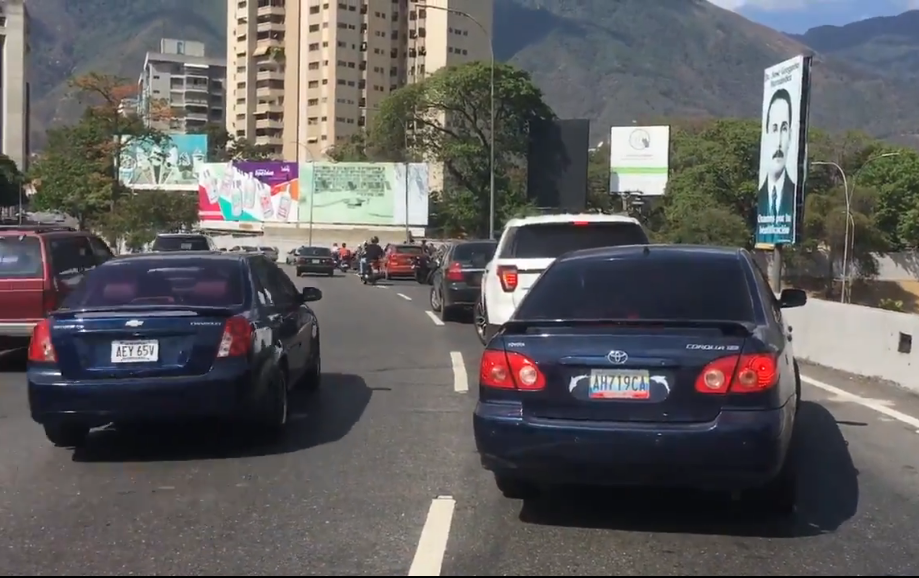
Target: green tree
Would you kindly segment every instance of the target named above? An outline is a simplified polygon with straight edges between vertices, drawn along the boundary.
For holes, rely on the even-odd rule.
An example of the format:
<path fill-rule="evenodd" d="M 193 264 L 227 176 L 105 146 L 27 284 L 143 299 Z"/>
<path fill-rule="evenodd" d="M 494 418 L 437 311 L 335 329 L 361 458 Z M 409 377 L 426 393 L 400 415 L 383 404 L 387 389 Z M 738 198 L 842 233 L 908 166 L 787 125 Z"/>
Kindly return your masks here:
<path fill-rule="evenodd" d="M 21 188 L 24 182 L 24 177 L 15 163 L 8 156 L 0 154 L 0 207 L 11 207 L 16 205 L 20 202 Z"/>
<path fill-rule="evenodd" d="M 243 137 L 234 137 L 222 125 L 215 123 L 208 123 L 197 133 L 207 135 L 208 149 L 207 157 L 209 162 L 226 162 L 234 160 L 268 160 L 272 158 L 272 154 L 269 148 L 263 145 L 256 145 L 251 143 Z"/>
<path fill-rule="evenodd" d="M 587 186 L 588 184 L 587 203 L 588 209 L 603 211 L 609 211 L 621 208 L 609 193 L 610 183 L 610 149 L 608 143 L 590 151 L 588 157 Z"/>
<path fill-rule="evenodd" d="M 386 151 L 406 159 L 422 159 L 442 165 L 445 179 L 444 191 L 439 191 L 438 209 L 443 218 L 458 219 L 460 214 L 469 216 L 455 221 L 441 223 L 448 228 L 462 226 L 467 234 L 484 235 L 488 229 L 490 184 L 491 106 L 491 63 L 473 62 L 439 70 L 422 81 L 397 90 L 382 103 L 369 132 L 369 148 L 376 151 Z M 554 119 L 554 114 L 527 73 L 508 64 L 497 64 L 494 71 L 495 87 L 495 166 L 496 214 L 515 214 L 527 207 L 511 180 L 512 169 L 523 166 L 527 154 L 529 125 L 536 121 Z"/>
<path fill-rule="evenodd" d="M 171 192 L 165 195 L 154 191 L 140 191 L 125 194 L 118 199 L 112 212 L 100 225 L 100 230 L 106 237 L 114 242 L 121 239 L 129 249 L 136 250 L 143 248 L 146 244 L 152 242 L 158 233 L 172 233 L 190 230 L 198 222 L 198 196 L 196 192 Z"/>

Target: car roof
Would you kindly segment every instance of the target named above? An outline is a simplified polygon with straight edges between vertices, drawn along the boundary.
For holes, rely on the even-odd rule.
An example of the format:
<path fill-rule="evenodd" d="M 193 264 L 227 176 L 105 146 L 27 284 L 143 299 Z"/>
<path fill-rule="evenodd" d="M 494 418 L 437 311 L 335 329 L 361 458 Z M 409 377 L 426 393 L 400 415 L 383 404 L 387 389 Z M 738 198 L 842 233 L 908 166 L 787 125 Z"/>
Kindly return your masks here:
<path fill-rule="evenodd" d="M 465 240 L 453 241 L 452 240 L 451 244 L 460 245 L 472 243 L 478 243 L 497 244 L 498 242 L 497 240 L 487 239 L 463 239 Z"/>
<path fill-rule="evenodd" d="M 87 236 L 92 234 L 85 231 L 79 231 L 72 227 L 57 225 L 32 225 L 24 224 L 22 225 L 8 225 L 0 226 L 0 236 L 24 236 L 55 233 L 75 233 Z"/>
<path fill-rule="evenodd" d="M 508 221 L 505 228 L 519 227 L 530 225 L 578 222 L 599 223 L 630 223 L 640 225 L 639 221 L 633 217 L 622 214 L 576 213 L 558 213 L 560 214 L 540 215 L 515 218 Z"/>
<path fill-rule="evenodd" d="M 209 235 L 202 233 L 158 233 L 156 237 L 206 237 Z"/>
<path fill-rule="evenodd" d="M 134 261 L 153 260 L 157 261 L 182 260 L 186 260 L 190 258 L 199 258 L 203 260 L 212 260 L 241 261 L 256 256 L 243 253 L 230 253 L 218 251 L 166 251 L 164 252 L 158 252 L 127 254 L 119 256 L 115 259 L 108 261 L 99 266 L 105 266 L 110 263 L 119 263 L 127 261 Z"/>
<path fill-rule="evenodd" d="M 556 262 L 581 261 L 598 261 L 610 259 L 629 259 L 633 258 L 662 259 L 677 257 L 688 259 L 713 260 L 736 260 L 742 257 L 744 249 L 733 247 L 723 247 L 700 245 L 668 244 L 650 245 L 630 245 L 594 248 L 570 252 L 559 257 Z"/>

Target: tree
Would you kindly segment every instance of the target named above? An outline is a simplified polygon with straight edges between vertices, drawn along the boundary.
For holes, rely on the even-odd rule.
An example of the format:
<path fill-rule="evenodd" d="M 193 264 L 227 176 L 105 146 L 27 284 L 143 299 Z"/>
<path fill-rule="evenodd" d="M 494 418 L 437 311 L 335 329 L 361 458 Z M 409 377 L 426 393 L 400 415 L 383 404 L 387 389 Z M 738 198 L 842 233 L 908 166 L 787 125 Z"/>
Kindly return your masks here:
<path fill-rule="evenodd" d="M 171 233 L 189 230 L 198 222 L 198 197 L 196 192 L 171 192 L 167 194 L 161 194 L 155 191 L 140 191 L 127 194 L 119 198 L 110 216 L 101 224 L 100 229 L 104 236 L 114 242 L 121 239 L 130 250 L 138 250 L 154 240 L 158 233 Z"/>
<path fill-rule="evenodd" d="M 14 162 L 8 156 L 0 154 L 0 207 L 11 207 L 17 205 L 20 201 L 21 189 L 24 182 L 24 177 Z"/>
<path fill-rule="evenodd" d="M 468 234 L 484 235 L 488 229 L 490 182 L 490 148 L 492 135 L 490 81 L 492 72 L 490 63 L 473 62 L 439 70 L 421 81 L 393 92 L 381 105 L 371 125 L 369 148 L 375 151 L 405 151 L 398 156 L 407 159 L 425 160 L 443 165 L 445 185 L 438 201 L 443 215 L 475 215 L 474 220 L 461 219 Z M 496 213 L 506 214 L 524 210 L 510 180 L 512 169 L 524 166 L 528 145 L 528 134 L 531 123 L 554 118 L 554 114 L 527 73 L 508 64 L 497 64 L 494 71 L 496 114 L 494 132 L 495 139 Z M 455 222 L 444 226 L 457 226 Z"/>

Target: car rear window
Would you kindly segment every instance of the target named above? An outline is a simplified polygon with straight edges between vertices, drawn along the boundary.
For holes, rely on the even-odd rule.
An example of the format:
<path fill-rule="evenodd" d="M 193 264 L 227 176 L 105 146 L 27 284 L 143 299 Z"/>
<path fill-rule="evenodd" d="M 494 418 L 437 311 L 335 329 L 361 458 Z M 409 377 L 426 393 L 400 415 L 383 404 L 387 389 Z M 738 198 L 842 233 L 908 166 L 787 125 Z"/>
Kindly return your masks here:
<path fill-rule="evenodd" d="M 460 262 L 473 264 L 478 267 L 485 267 L 493 258 L 497 245 L 495 242 L 483 242 L 481 243 L 464 243 L 459 245 L 454 249 L 453 256 L 453 260 Z"/>
<path fill-rule="evenodd" d="M 686 256 L 588 261 L 574 260 L 557 263 L 549 268 L 530 290 L 514 316 L 519 319 L 623 319 L 627 318 L 652 319 L 753 321 L 754 317 L 751 294 L 740 261 L 732 258 L 699 259 Z"/>
<path fill-rule="evenodd" d="M 155 239 L 152 247 L 154 251 L 205 251 L 209 250 L 209 246 L 206 237 L 198 235 L 192 236 L 162 236 Z"/>
<path fill-rule="evenodd" d="M 298 255 L 307 256 L 319 256 L 324 257 L 331 256 L 331 250 L 327 248 L 315 247 L 303 247 L 298 250 Z"/>
<path fill-rule="evenodd" d="M 244 304 L 246 296 L 243 264 L 234 260 L 202 259 L 164 259 L 160 260 L 144 259 L 127 259 L 109 262 L 88 272 L 81 284 L 64 299 L 63 307 L 70 309 L 127 305 L 174 305 L 236 307 Z"/>
<path fill-rule="evenodd" d="M 569 223 L 555 223 L 533 224 L 518 227 L 509 232 L 510 238 L 502 251 L 501 258 L 533 259 L 542 258 L 555 258 L 572 251 L 610 246 L 648 244 L 648 239 L 643 229 L 635 223 L 623 222 L 588 222 L 583 224 Z"/>
<path fill-rule="evenodd" d="M 261 246 L 258 248 L 260 251 L 267 252 L 273 252 L 277 250 L 272 247 L 265 246 Z"/>
<path fill-rule="evenodd" d="M 41 242 L 38 237 L 32 236 L 9 235 L 0 237 L 0 279 L 42 278 L 44 275 Z"/>
<path fill-rule="evenodd" d="M 415 255 L 419 255 L 423 253 L 423 249 L 418 245 L 406 245 L 402 246 L 394 246 L 394 253 L 398 254 Z"/>

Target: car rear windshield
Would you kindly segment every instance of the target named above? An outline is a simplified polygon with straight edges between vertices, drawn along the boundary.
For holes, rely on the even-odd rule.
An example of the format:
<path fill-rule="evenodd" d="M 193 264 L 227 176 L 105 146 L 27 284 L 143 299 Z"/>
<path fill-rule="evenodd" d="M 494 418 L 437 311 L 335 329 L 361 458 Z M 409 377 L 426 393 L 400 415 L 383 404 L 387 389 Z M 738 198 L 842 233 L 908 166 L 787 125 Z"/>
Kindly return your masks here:
<path fill-rule="evenodd" d="M 329 248 L 315 247 L 303 247 L 298 250 L 298 255 L 305 256 L 309 256 L 326 257 L 331 256 L 331 251 Z"/>
<path fill-rule="evenodd" d="M 131 305 L 173 305 L 235 307 L 244 304 L 246 296 L 243 265 L 237 260 L 201 259 L 127 259 L 122 261 L 112 261 L 89 272 L 79 286 L 64 299 L 63 307 L 71 309 Z"/>
<path fill-rule="evenodd" d="M 495 242 L 471 242 L 460 244 L 454 249 L 453 256 L 453 260 L 464 263 L 468 263 L 480 267 L 485 267 L 493 258 L 497 245 Z"/>
<path fill-rule="evenodd" d="M 41 243 L 38 237 L 32 236 L 11 235 L 0 237 L 0 279 L 43 278 L 43 263 Z"/>
<path fill-rule="evenodd" d="M 397 254 L 418 255 L 423 253 L 423 249 L 418 245 L 406 245 L 402 246 L 395 246 L 394 251 Z"/>
<path fill-rule="evenodd" d="M 522 259 L 555 258 L 572 251 L 610 246 L 648 244 L 648 239 L 643 229 L 635 223 L 623 222 L 589 222 L 584 224 L 572 223 L 555 223 L 533 224 L 518 227 L 509 233 L 511 237 L 502 251 L 501 258 L 511 258 Z"/>
<path fill-rule="evenodd" d="M 266 246 L 262 246 L 258 248 L 258 249 L 263 252 L 275 252 L 276 250 L 275 248 Z"/>
<path fill-rule="evenodd" d="M 519 319 L 655 319 L 752 321 L 754 317 L 751 294 L 740 261 L 732 258 L 703 259 L 675 256 L 664 258 L 643 258 L 596 261 L 573 260 L 557 263 L 548 269 L 532 288 L 519 307 L 515 317 Z"/>
<path fill-rule="evenodd" d="M 198 235 L 182 236 L 162 236 L 155 239 L 152 247 L 154 251 L 205 251 L 209 250 L 209 246 L 206 237 Z"/>

